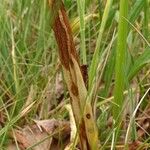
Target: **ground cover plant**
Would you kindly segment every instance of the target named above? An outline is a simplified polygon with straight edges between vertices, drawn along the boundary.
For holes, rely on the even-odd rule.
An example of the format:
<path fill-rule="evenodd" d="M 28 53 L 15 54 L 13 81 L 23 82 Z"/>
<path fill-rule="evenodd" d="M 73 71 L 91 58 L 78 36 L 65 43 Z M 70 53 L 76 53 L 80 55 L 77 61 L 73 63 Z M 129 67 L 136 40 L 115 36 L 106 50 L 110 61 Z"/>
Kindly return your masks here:
<path fill-rule="evenodd" d="M 137 0 L 133 1 L 123 0 L 118 1 L 114 0 L 45 0 L 41 1 L 31 0 L 15 0 L 11 1 L 5 0 L 1 0 L 0 7 L 0 94 L 0 149 L 29 150 L 51 150 L 62 149 L 69 150 L 73 149 L 90 150 L 102 149 L 114 150 L 112 149 L 142 150 L 150 148 L 150 72 L 150 41 L 149 0 Z"/>

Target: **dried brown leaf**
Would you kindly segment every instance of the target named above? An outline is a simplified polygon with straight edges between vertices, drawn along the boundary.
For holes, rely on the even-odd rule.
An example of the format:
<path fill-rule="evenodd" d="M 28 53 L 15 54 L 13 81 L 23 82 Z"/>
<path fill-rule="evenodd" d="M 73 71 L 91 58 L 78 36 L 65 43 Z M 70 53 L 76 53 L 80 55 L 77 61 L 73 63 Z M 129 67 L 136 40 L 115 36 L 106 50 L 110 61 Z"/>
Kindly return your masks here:
<path fill-rule="evenodd" d="M 24 149 L 25 149 L 34 145 L 36 144 L 38 144 L 31 149 L 35 150 L 48 150 L 50 148 L 51 140 L 50 138 L 43 141 L 42 140 L 46 138 L 48 135 L 47 133 L 42 131 L 35 125 L 34 125 L 30 127 L 28 126 L 27 125 L 24 129 L 20 130 L 14 130 L 14 133 L 18 142 L 23 145 Z"/>
<path fill-rule="evenodd" d="M 143 112 L 139 114 L 138 119 L 138 123 L 137 121 L 138 125 L 137 134 L 139 138 L 139 139 L 143 137 L 144 135 L 148 135 L 149 137 L 150 133 L 150 116 L 149 118 L 150 114 L 150 107 L 147 107 Z"/>
<path fill-rule="evenodd" d="M 17 150 L 17 148 L 15 144 L 10 144 L 9 146 L 8 144 L 7 150 Z"/>
<path fill-rule="evenodd" d="M 129 145 L 129 150 L 137 150 L 140 145 L 141 147 L 142 142 L 138 141 L 135 141 L 130 144 Z"/>
<path fill-rule="evenodd" d="M 35 120 L 36 124 L 42 128 L 43 129 L 49 134 L 55 133 L 54 136 L 56 139 L 59 139 L 60 136 L 63 140 L 64 139 L 69 136 L 70 132 L 70 125 L 68 121 L 63 121 L 52 119 L 48 120 Z"/>

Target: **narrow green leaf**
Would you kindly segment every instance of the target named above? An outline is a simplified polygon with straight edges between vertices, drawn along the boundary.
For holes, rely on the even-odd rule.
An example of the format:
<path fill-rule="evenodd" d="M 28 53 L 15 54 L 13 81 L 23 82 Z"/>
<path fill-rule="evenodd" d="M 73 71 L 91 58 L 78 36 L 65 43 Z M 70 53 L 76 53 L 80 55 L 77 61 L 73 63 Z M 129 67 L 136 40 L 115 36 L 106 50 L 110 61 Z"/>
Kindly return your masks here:
<path fill-rule="evenodd" d="M 108 15 L 110 11 L 110 9 L 112 5 L 113 0 L 108 0 L 106 4 L 102 19 L 102 22 L 99 30 L 99 34 L 97 39 L 95 51 L 93 56 L 89 72 L 89 89 L 91 88 L 92 84 L 93 81 L 96 73 L 97 67 L 99 62 L 98 58 L 99 59 L 100 50 L 102 39 L 103 34 L 106 24 L 108 17 Z"/>
<path fill-rule="evenodd" d="M 146 64 L 150 63 L 150 48 L 147 48 L 135 61 L 133 65 L 132 65 L 130 70 L 128 74 L 128 79 L 131 80 L 132 80 L 132 79 L 136 74 L 137 76 L 137 74 Z"/>
<path fill-rule="evenodd" d="M 87 64 L 86 52 L 85 37 L 85 22 L 84 17 L 85 19 L 85 0 L 77 0 L 78 10 L 79 15 L 80 19 L 80 29 L 81 43 L 81 51 L 83 64 Z"/>
<path fill-rule="evenodd" d="M 132 24 L 134 22 L 139 15 L 139 14 L 144 6 L 144 0 L 137 0 L 131 10 L 129 16 L 129 20 Z"/>
<path fill-rule="evenodd" d="M 128 1 L 124 0 L 121 0 L 120 3 L 119 23 L 118 30 L 118 39 L 117 43 L 116 58 L 115 78 L 115 82 L 114 97 L 114 103 L 117 105 L 113 105 L 113 116 L 115 120 L 116 122 L 118 118 L 118 116 L 122 108 L 123 104 L 123 94 L 125 83 L 125 62 L 127 47 L 127 40 L 128 24 L 125 18 L 127 18 L 128 14 Z"/>

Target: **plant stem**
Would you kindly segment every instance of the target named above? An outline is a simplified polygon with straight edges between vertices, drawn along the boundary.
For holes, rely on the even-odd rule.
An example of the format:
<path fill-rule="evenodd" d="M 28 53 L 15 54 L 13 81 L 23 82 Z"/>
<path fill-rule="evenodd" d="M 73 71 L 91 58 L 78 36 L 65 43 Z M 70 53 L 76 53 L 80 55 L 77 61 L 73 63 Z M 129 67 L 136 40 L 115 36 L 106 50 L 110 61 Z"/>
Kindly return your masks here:
<path fill-rule="evenodd" d="M 114 97 L 114 101 L 115 105 L 113 105 L 113 117 L 115 121 L 119 122 L 120 118 L 121 116 L 120 117 L 118 116 L 122 110 L 123 104 L 123 94 L 125 83 L 125 73 L 126 75 L 125 66 L 125 60 L 126 56 L 127 44 L 126 42 L 128 29 L 128 24 L 125 18 L 127 18 L 128 14 L 128 1 L 126 0 L 120 0 L 120 6 L 119 17 L 118 34 L 117 46 L 116 55 L 116 60 L 115 77 L 115 82 Z"/>

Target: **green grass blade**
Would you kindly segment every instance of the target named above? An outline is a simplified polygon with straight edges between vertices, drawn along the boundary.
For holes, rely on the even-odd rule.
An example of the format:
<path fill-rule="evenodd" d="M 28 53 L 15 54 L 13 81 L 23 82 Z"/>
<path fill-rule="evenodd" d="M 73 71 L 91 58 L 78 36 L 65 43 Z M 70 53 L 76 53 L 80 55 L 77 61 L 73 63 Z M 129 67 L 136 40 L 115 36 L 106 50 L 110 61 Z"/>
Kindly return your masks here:
<path fill-rule="evenodd" d="M 126 39 L 127 41 L 128 24 L 125 18 L 127 18 L 128 14 L 128 1 L 124 0 L 120 0 L 120 8 L 119 17 L 118 34 L 117 44 L 116 57 L 115 77 L 115 81 L 114 98 L 114 103 L 117 105 L 113 105 L 113 117 L 116 122 L 118 119 L 118 114 L 120 114 L 120 110 L 122 110 L 123 102 L 123 94 L 125 83 L 125 60 L 126 56 L 127 46 Z"/>
<path fill-rule="evenodd" d="M 85 16 L 85 0 L 77 0 L 78 10 L 79 15 L 80 19 L 80 28 L 81 42 L 81 53 L 82 55 L 81 54 L 83 64 L 87 64 L 86 48 L 85 41 L 85 18 L 84 20 Z"/>
<path fill-rule="evenodd" d="M 132 23 L 136 20 L 144 6 L 144 0 L 137 0 L 131 10 L 129 16 L 129 21 Z"/>
<path fill-rule="evenodd" d="M 89 89 L 91 88 L 92 84 L 93 81 L 95 76 L 99 60 L 98 60 L 99 58 L 100 50 L 102 39 L 103 33 L 105 28 L 109 13 L 113 0 L 107 0 L 107 1 L 103 15 L 101 25 L 99 30 L 99 34 L 97 39 L 95 51 L 93 56 L 89 72 Z"/>
<path fill-rule="evenodd" d="M 135 61 L 133 65 L 132 65 L 130 70 L 128 74 L 128 79 L 131 80 L 132 80 L 132 79 L 136 74 L 137 76 L 138 71 L 140 71 L 146 64 L 150 63 L 150 48 L 149 48 L 145 49 L 145 50 Z"/>
<path fill-rule="evenodd" d="M 149 39 L 149 26 L 148 28 L 149 24 L 148 26 L 149 22 L 149 4 L 148 0 L 143 0 L 144 2 L 144 26 L 143 31 L 144 29 L 144 35 L 147 40 Z"/>

